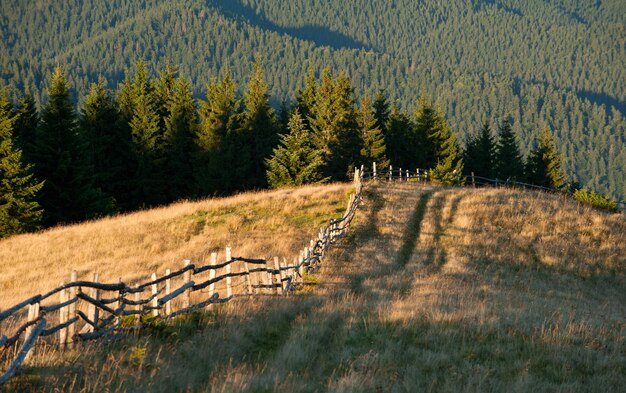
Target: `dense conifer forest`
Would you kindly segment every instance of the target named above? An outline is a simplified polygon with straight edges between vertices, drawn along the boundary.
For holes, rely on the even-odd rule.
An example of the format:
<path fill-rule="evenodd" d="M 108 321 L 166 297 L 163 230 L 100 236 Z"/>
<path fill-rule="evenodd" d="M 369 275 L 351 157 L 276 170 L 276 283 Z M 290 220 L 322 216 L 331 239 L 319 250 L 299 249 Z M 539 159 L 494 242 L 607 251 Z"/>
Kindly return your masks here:
<path fill-rule="evenodd" d="M 588 2 L 562 0 L 518 2 L 508 1 L 337 1 L 273 0 L 115 1 L 25 2 L 10 0 L 0 3 L 0 75 L 3 92 L 3 154 L 12 164 L 13 185 L 20 184 L 24 227 L 11 232 L 33 230 L 36 221 L 48 225 L 166 203 L 181 198 L 233 193 L 239 190 L 344 179 L 352 164 L 376 162 L 431 168 L 441 181 L 456 182 L 454 175 L 471 169 L 488 176 L 507 176 L 561 188 L 577 184 L 622 200 L 626 194 L 626 50 L 626 6 L 619 0 Z M 69 188 L 60 185 L 68 178 L 75 179 Z"/>

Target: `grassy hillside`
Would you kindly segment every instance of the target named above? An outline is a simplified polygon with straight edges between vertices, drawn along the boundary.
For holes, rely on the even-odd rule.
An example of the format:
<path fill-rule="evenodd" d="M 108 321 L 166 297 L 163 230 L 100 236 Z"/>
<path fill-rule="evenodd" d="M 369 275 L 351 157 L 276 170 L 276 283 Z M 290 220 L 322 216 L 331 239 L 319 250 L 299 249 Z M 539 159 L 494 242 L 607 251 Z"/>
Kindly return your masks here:
<path fill-rule="evenodd" d="M 311 285 L 295 296 L 283 298 L 260 297 L 233 302 L 132 337 L 60 354 L 52 348 L 40 348 L 28 373 L 18 376 L 5 388 L 14 390 L 123 391 L 372 391 L 622 391 L 626 365 L 626 221 L 621 214 L 610 215 L 585 208 L 558 196 L 509 190 L 441 188 L 402 183 L 366 186 L 366 195 L 351 236 L 330 253 L 321 272 L 310 279 Z M 207 202 L 223 207 L 257 206 L 271 195 L 280 207 L 272 219 L 289 221 L 294 213 L 308 214 L 305 208 L 290 208 L 305 196 L 341 209 L 347 186 L 332 186 Z M 197 210 L 192 204 L 136 215 L 141 225 L 148 225 L 156 216 L 185 217 Z M 14 255 L 38 238 L 61 239 L 72 232 L 71 228 L 15 239 Z M 201 243 L 214 242 L 208 228 Z M 169 259 L 155 249 L 151 259 Z M 117 236 L 129 237 L 122 226 Z M 252 241 L 241 241 L 242 247 L 251 247 Z M 91 223 L 83 228 L 96 228 L 100 223 Z M 283 235 L 280 241 L 292 241 Z"/>

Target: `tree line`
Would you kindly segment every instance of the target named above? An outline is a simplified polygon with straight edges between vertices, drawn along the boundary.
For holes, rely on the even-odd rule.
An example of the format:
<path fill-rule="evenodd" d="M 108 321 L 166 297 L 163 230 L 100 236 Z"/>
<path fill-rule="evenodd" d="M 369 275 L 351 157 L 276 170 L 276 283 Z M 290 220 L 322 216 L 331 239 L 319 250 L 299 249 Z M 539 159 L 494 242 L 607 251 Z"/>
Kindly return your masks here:
<path fill-rule="evenodd" d="M 58 66 L 50 78 L 46 102 L 39 112 L 30 93 L 24 93 L 17 103 L 11 103 L 5 91 L 0 96 L 0 173 L 2 181 L 0 199 L 0 237 L 31 230 L 169 203 L 180 199 L 232 194 L 240 191 L 346 180 L 357 165 L 387 167 L 389 163 L 402 168 L 428 168 L 431 180 L 445 184 L 460 184 L 464 173 L 475 172 L 480 175 L 522 180 L 556 189 L 568 186 L 553 137 L 548 129 L 543 131 L 527 160 L 522 159 L 516 136 L 507 120 L 501 123 L 496 141 L 488 123 L 462 147 L 437 104 L 423 96 L 412 113 L 399 109 L 381 89 L 373 98 L 366 94 L 357 102 L 350 78 L 343 72 L 336 74 L 327 68 L 317 75 L 311 66 L 294 102 L 284 102 L 278 111 L 272 107 L 261 63 L 258 58 L 242 93 L 227 70 L 206 85 L 206 100 L 194 100 L 190 81 L 169 64 L 154 78 L 143 61 L 139 62 L 114 92 L 109 90 L 104 79 L 92 84 L 79 110 L 70 97 L 70 86 L 62 69 Z"/>

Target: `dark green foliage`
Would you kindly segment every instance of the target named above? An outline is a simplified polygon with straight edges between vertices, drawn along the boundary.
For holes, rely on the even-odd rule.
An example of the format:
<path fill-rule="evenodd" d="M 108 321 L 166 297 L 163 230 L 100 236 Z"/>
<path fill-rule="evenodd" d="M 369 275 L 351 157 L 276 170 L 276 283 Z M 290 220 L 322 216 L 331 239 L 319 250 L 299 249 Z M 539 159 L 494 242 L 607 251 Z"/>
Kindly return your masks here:
<path fill-rule="evenodd" d="M 462 152 L 458 143 L 458 139 L 451 131 L 443 115 L 440 111 L 436 111 L 434 127 L 427 137 L 429 144 L 434 144 L 436 147 L 436 164 L 431 172 L 431 179 L 447 185 L 458 184 L 461 182 L 461 176 L 463 169 L 463 161 Z"/>
<path fill-rule="evenodd" d="M 433 168 L 437 165 L 438 159 L 438 153 L 440 146 L 440 141 L 438 135 L 438 116 L 437 112 L 426 96 L 422 96 L 415 114 L 415 121 L 414 132 L 417 139 L 424 142 L 421 149 L 419 157 L 416 158 L 416 163 L 418 167 L 428 169 Z"/>
<path fill-rule="evenodd" d="M 115 199 L 116 205 L 122 210 L 128 210 L 134 207 L 129 197 L 133 186 L 133 179 L 129 178 L 134 169 L 129 128 L 122 125 L 122 118 L 117 104 L 103 81 L 91 85 L 89 93 L 86 97 L 80 117 L 80 125 L 81 131 L 86 141 L 86 148 L 89 164 L 92 169 L 92 177 L 94 186 Z"/>
<path fill-rule="evenodd" d="M 267 186 L 266 169 L 266 160 L 271 156 L 272 150 L 278 142 L 278 128 L 274 111 L 269 104 L 268 87 L 263 74 L 260 60 L 257 60 L 244 98 L 245 109 L 243 115 L 241 148 L 250 149 L 250 160 L 240 160 L 239 164 L 245 173 L 243 177 L 243 188 L 248 189 L 263 188 Z"/>
<path fill-rule="evenodd" d="M 407 114 L 401 111 L 394 105 L 391 111 L 385 135 L 386 153 L 391 163 L 395 166 L 405 168 L 420 167 L 424 168 L 421 157 L 422 157 L 423 141 L 422 135 L 418 134 L 413 123 Z M 382 170 L 387 168 L 379 167 Z"/>
<path fill-rule="evenodd" d="M 52 77 L 48 91 L 49 98 L 43 109 L 33 154 L 34 170 L 36 178 L 46 180 L 40 194 L 40 203 L 44 210 L 44 224 L 48 226 L 63 222 L 74 222 L 114 212 L 112 199 L 94 187 L 91 167 L 87 158 L 87 145 L 84 137 L 79 133 L 75 111 L 70 98 L 69 87 L 61 69 L 57 68 Z"/>
<path fill-rule="evenodd" d="M 16 113 L 16 116 L 13 127 L 14 143 L 15 147 L 22 150 L 23 160 L 25 162 L 32 162 L 32 152 L 35 141 L 39 119 L 35 103 L 32 95 L 27 92 L 21 97 Z"/>
<path fill-rule="evenodd" d="M 240 173 L 238 167 L 240 160 L 249 160 L 250 156 L 246 146 L 241 146 L 240 138 L 241 122 L 240 103 L 236 95 L 237 87 L 227 72 L 221 81 L 214 79 L 207 86 L 207 101 L 201 101 L 199 110 L 200 124 L 196 138 L 197 152 L 194 165 L 196 181 L 196 193 L 201 196 L 220 194 L 229 194 L 239 189 L 245 173 Z"/>
<path fill-rule="evenodd" d="M 167 160 L 165 170 L 168 181 L 168 190 L 169 200 L 175 200 L 191 196 L 194 190 L 194 181 L 192 157 L 196 155 L 194 139 L 197 134 L 198 123 L 196 103 L 192 96 L 190 84 L 186 79 L 180 77 L 175 82 L 172 93 L 168 101 L 168 116 L 165 121 L 166 126 L 165 139 Z"/>
<path fill-rule="evenodd" d="M 310 64 L 305 80 L 304 90 L 298 90 L 296 100 L 296 108 L 298 109 L 306 127 L 309 128 L 309 119 L 313 116 L 312 112 L 316 102 L 317 96 L 317 82 L 315 75 L 314 69 L 312 64 Z"/>
<path fill-rule="evenodd" d="M 317 88 L 315 103 L 312 111 L 313 117 L 310 118 L 310 126 L 313 133 L 315 147 L 321 151 L 324 162 L 324 175 L 329 177 L 333 180 L 346 180 L 348 176 L 352 172 L 354 167 L 359 164 L 362 141 L 357 122 L 352 88 L 346 75 L 342 73 L 335 80 L 329 69 L 324 69 L 321 82 Z"/>
<path fill-rule="evenodd" d="M 496 145 L 494 166 L 496 175 L 498 179 L 502 180 L 521 181 L 524 177 L 524 161 L 519 150 L 516 137 L 508 120 L 504 120 L 499 128 L 498 141 Z"/>
<path fill-rule="evenodd" d="M 536 148 L 532 151 L 527 160 L 526 167 L 526 176 L 529 183 L 555 189 L 563 189 L 567 184 L 567 180 L 562 168 L 562 161 L 560 156 L 557 152 L 553 136 L 549 129 L 544 129 L 538 139 Z"/>
<path fill-rule="evenodd" d="M 369 97 L 366 95 L 361 102 L 361 106 L 357 114 L 357 121 L 361 132 L 363 143 L 363 147 L 361 150 L 361 164 L 367 168 L 372 170 L 374 161 L 380 169 L 388 167 L 390 163 L 386 156 L 386 149 L 384 137 L 380 129 L 376 126 L 377 122 Z"/>
<path fill-rule="evenodd" d="M 373 107 L 374 111 L 374 116 L 376 121 L 375 126 L 385 135 L 387 134 L 391 113 L 391 109 L 385 90 L 380 89 L 377 93 L 374 99 Z"/>
<path fill-rule="evenodd" d="M 575 191 L 573 195 L 574 199 L 581 203 L 593 206 L 594 207 L 611 212 L 617 212 L 617 203 L 610 198 L 604 195 L 591 191 L 584 189 L 580 189 Z"/>
<path fill-rule="evenodd" d="M 37 194 L 44 185 L 35 180 L 31 172 L 31 166 L 23 164 L 21 151 L 13 145 L 13 128 L 17 118 L 13 116 L 11 106 L 4 92 L 0 90 L 0 238 L 16 234 L 34 231 L 40 227 L 42 211 L 36 200 Z"/>
<path fill-rule="evenodd" d="M 310 131 L 305 128 L 305 124 L 297 107 L 290 119 L 288 126 L 289 132 L 281 137 L 281 141 L 280 146 L 274 149 L 272 158 L 267 161 L 267 176 L 270 187 L 275 188 L 294 185 L 297 186 L 310 183 L 320 183 L 326 181 L 321 172 L 321 168 L 323 163 L 321 153 L 315 149 L 311 141 Z"/>
<path fill-rule="evenodd" d="M 487 121 L 477 134 L 470 136 L 464 154 L 464 167 L 467 174 L 473 173 L 477 176 L 490 178 L 494 178 L 495 148 L 495 143 L 489 123 Z"/>

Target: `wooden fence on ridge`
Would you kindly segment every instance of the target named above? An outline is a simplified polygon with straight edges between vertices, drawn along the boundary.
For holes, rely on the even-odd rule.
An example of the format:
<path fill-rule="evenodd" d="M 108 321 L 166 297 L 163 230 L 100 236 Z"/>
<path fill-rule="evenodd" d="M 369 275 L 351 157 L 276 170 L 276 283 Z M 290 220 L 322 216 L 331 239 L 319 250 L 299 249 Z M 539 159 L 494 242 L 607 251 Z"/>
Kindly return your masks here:
<path fill-rule="evenodd" d="M 143 283 L 124 283 L 121 279 L 116 283 L 99 283 L 98 274 L 94 273 L 91 281 L 80 281 L 76 272 L 72 272 L 70 281 L 44 294 L 36 295 L 0 312 L 0 324 L 14 327 L 12 335 L 0 335 L 0 355 L 14 349 L 13 360 L 6 371 L 0 375 L 0 386 L 10 379 L 27 359 L 37 340 L 45 340 L 49 343 L 71 348 L 78 342 L 93 340 L 111 333 L 140 327 L 140 317 L 147 315 L 157 318 L 167 319 L 217 303 L 225 303 L 237 297 L 260 295 L 286 295 L 302 282 L 304 274 L 318 268 L 324 255 L 335 242 L 346 235 L 362 197 L 362 172 L 357 169 L 354 176 L 355 193 L 351 194 L 347 209 L 341 218 L 330 220 L 329 224 L 321 228 L 317 236 L 290 262 L 277 257 L 273 259 L 234 257 L 230 248 L 226 248 L 224 261 L 218 262 L 218 253 L 212 253 L 209 264 L 197 265 L 187 260 L 182 268 L 173 272 L 168 270 L 160 277 L 153 273 L 150 281 Z"/>

